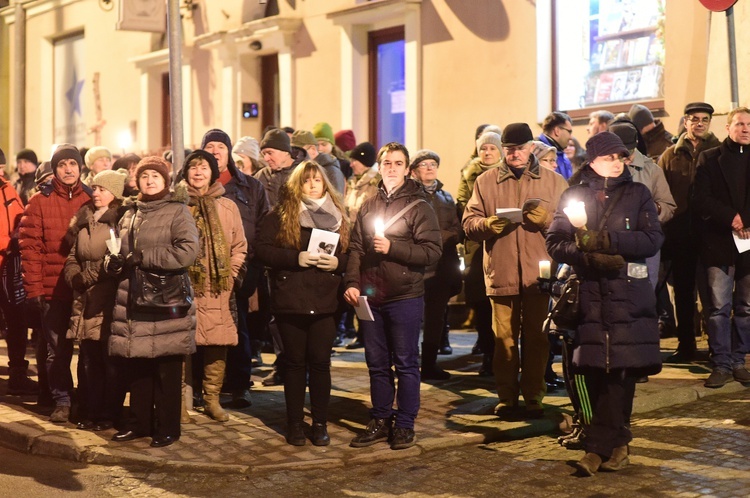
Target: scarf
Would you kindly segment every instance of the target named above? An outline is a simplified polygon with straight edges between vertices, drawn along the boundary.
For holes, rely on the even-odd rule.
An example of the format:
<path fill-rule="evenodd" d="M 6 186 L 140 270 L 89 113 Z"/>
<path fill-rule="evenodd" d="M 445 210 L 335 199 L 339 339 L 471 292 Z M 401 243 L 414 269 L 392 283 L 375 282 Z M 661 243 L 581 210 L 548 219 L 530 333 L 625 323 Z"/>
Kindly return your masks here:
<path fill-rule="evenodd" d="M 155 194 L 147 194 L 140 192 L 137 197 L 138 200 L 144 202 L 149 202 L 162 199 L 167 196 L 171 192 L 168 186 L 161 191 Z"/>
<path fill-rule="evenodd" d="M 341 227 L 342 215 L 327 192 L 321 199 L 312 199 L 303 195 L 300 210 L 299 219 L 301 227 L 312 228 L 335 232 Z"/>
<path fill-rule="evenodd" d="M 210 284 L 211 294 L 219 294 L 232 288 L 231 261 L 231 256 L 229 247 L 226 242 L 216 206 L 216 199 L 224 193 L 223 185 L 215 181 L 204 195 L 188 184 L 187 188 L 190 199 L 188 204 L 197 226 L 201 243 L 198 258 L 188 269 L 190 279 L 197 297 L 204 296 L 207 290 L 206 286 L 207 280 Z"/>

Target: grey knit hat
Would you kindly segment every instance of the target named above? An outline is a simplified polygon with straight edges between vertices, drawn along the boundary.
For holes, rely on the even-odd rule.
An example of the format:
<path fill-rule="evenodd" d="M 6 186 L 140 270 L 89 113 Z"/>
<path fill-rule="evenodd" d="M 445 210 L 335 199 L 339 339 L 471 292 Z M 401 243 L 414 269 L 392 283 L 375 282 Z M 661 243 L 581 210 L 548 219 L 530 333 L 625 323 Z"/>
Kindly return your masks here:
<path fill-rule="evenodd" d="M 88 168 L 91 168 L 94 162 L 98 159 L 104 157 L 108 157 L 111 161 L 112 157 L 111 152 L 106 147 L 102 146 L 96 146 L 91 148 L 86 152 L 85 157 L 85 163 Z"/>
<path fill-rule="evenodd" d="M 260 144 L 260 150 L 268 148 L 284 151 L 291 154 L 291 145 L 289 135 L 284 130 L 276 128 L 268 131 L 263 138 Z"/>
<path fill-rule="evenodd" d="M 431 150 L 427 149 L 422 149 L 417 151 L 409 167 L 410 171 L 416 169 L 422 161 L 430 159 L 434 160 L 439 166 L 440 162 L 440 156 L 435 152 Z"/>
<path fill-rule="evenodd" d="M 489 143 L 495 145 L 498 149 L 502 149 L 502 139 L 500 135 L 496 133 L 492 132 L 484 132 L 476 141 L 476 146 L 477 150 L 480 150 L 482 145 Z"/>
<path fill-rule="evenodd" d="M 250 136 L 244 136 L 239 139 L 236 143 L 232 151 L 233 153 L 238 154 L 242 154 L 256 160 L 260 160 L 260 149 L 258 140 Z"/>
<path fill-rule="evenodd" d="M 128 174 L 127 170 L 105 170 L 96 174 L 93 179 L 90 186 L 93 188 L 95 186 L 99 186 L 107 190 L 113 194 L 116 199 L 123 199 L 123 193 L 125 184 L 128 178 Z"/>
<path fill-rule="evenodd" d="M 554 152 L 556 155 L 557 150 L 555 147 L 548 145 L 543 142 L 539 141 L 532 141 L 532 153 L 539 161 L 546 156 L 551 152 Z"/>
<path fill-rule="evenodd" d="M 642 105 L 638 104 L 634 104 L 629 111 L 628 115 L 633 123 L 636 127 L 638 131 L 642 130 L 646 126 L 650 124 L 654 123 L 654 118 L 650 110 L 646 107 Z"/>

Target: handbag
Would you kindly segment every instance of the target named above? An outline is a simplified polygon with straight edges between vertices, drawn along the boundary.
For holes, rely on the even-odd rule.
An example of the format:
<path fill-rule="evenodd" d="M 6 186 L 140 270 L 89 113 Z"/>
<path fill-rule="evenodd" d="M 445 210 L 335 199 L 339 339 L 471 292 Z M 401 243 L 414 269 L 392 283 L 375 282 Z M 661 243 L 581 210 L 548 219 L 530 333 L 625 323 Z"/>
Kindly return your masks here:
<path fill-rule="evenodd" d="M 21 254 L 17 237 L 11 237 L 9 245 L 5 252 L 1 270 L 0 271 L 0 283 L 5 296 L 8 303 L 12 305 L 20 305 L 25 301 L 27 295 L 23 283 Z M 4 188 L 2 189 L 8 224 L 8 230 L 11 231 L 12 225 L 8 208 L 8 200 Z"/>
<path fill-rule="evenodd" d="M 194 299 L 192 286 L 186 269 L 176 271 L 160 270 L 148 270 L 137 266 L 132 269 L 130 277 L 129 296 L 129 312 L 149 315 L 156 319 L 181 318 L 187 316 Z M 129 235 L 131 248 L 135 251 L 136 243 L 134 232 L 135 212 L 131 219 Z"/>

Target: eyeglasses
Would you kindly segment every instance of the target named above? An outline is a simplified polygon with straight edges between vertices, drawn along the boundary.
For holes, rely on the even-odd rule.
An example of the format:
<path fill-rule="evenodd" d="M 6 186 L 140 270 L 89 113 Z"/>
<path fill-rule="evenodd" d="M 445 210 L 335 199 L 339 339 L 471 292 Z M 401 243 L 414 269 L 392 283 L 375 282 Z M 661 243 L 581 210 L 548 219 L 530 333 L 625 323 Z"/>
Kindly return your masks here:
<path fill-rule="evenodd" d="M 439 165 L 434 161 L 425 161 L 418 164 L 418 168 L 423 169 L 435 169 L 439 168 Z"/>
<path fill-rule="evenodd" d="M 572 127 L 571 129 L 565 128 L 561 126 L 559 126 L 559 128 L 566 131 L 571 134 L 573 133 Z"/>
<path fill-rule="evenodd" d="M 686 120 L 690 122 L 690 123 L 695 124 L 701 123 L 706 124 L 710 123 L 711 119 L 710 117 L 699 118 L 696 116 L 692 116 Z"/>

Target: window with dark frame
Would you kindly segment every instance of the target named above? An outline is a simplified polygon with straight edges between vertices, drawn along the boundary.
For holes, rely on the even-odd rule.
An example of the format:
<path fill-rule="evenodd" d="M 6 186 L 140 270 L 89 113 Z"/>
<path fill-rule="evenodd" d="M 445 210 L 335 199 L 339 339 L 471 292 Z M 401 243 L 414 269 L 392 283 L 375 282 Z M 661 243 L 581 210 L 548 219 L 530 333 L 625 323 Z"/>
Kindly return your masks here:
<path fill-rule="evenodd" d="M 405 139 L 405 33 L 404 26 L 398 26 L 368 33 L 369 95 L 369 139 L 377 148 L 390 141 L 403 143 Z"/>

